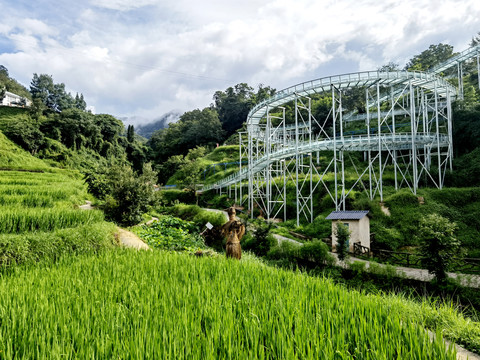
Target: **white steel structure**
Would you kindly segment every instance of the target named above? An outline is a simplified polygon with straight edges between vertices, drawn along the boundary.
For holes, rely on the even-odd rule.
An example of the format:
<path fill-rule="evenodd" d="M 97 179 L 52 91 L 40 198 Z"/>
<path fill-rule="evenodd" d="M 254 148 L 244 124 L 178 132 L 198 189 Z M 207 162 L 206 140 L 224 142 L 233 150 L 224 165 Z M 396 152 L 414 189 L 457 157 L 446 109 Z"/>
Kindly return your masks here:
<path fill-rule="evenodd" d="M 248 165 L 240 165 L 240 171 L 205 189 L 223 189 L 235 194 L 235 202 L 241 203 L 246 190 L 250 214 L 255 207 L 268 219 L 282 217 L 285 221 L 287 217 L 287 182 L 295 184 L 296 211 L 297 225 L 302 217 L 313 222 L 313 193 L 320 187 L 324 187 L 335 205 L 335 210 L 345 210 L 347 196 L 355 189 L 365 190 L 372 200 L 376 195 L 383 201 L 384 170 L 388 166 L 395 178 L 387 180 L 396 188 L 407 187 L 416 195 L 420 180 L 424 178 L 438 188 L 442 189 L 446 170 L 452 166 L 452 118 L 451 103 L 457 96 L 457 89 L 436 74 L 456 64 L 460 60 L 455 58 L 430 72 L 362 72 L 323 78 L 302 83 L 283 90 L 253 108 L 247 117 L 247 133 L 240 133 L 240 163 L 247 158 Z M 330 110 L 326 118 L 315 118 L 312 106 L 312 97 L 328 96 Z M 349 109 L 344 100 L 351 91 L 363 94 L 362 108 Z M 360 165 L 352 160 L 355 174 L 344 172 L 347 161 L 351 160 L 351 152 L 362 152 L 365 161 Z M 327 150 L 330 161 L 319 167 L 319 154 Z M 478 55 L 480 47 L 475 47 L 468 57 L 460 56 L 462 61 Z M 287 117 L 288 106 L 293 109 Z"/>

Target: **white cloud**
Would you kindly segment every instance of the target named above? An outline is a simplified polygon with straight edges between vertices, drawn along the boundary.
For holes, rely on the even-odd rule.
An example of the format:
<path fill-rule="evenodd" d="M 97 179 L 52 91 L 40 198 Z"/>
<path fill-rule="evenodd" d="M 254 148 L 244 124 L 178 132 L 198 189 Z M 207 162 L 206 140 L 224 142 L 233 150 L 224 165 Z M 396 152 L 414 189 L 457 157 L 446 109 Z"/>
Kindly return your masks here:
<path fill-rule="evenodd" d="M 48 25 L 44 22 L 36 19 L 27 18 L 21 20 L 18 25 L 18 26 L 24 33 L 29 35 L 44 36 L 56 35 L 58 32 L 57 30 Z"/>
<path fill-rule="evenodd" d="M 173 0 L 111 0 L 91 1 L 91 7 L 71 1 L 72 13 L 62 14 L 72 19 L 69 23 L 58 20 L 54 2 L 45 15 L 18 17 L 0 17 L 0 30 L 15 46 L 15 50 L 2 53 L 0 40 L 0 64 L 4 64 L 14 76 L 28 84 L 33 72 L 52 74 L 56 82 L 64 82 L 70 91 L 83 93 L 89 105 L 95 107 L 97 111 L 129 116 L 157 117 L 173 109 L 191 110 L 208 106 L 214 92 L 244 81 L 254 86 L 260 83 L 279 89 L 317 76 L 374 69 L 390 60 L 401 64 L 433 43 L 449 42 L 459 50 L 465 49 L 473 34 L 479 31 L 480 2 L 475 0 L 433 2 L 429 0 L 377 1 L 300 0 L 294 3 L 290 0 L 246 0 L 242 2 Z M 69 11 L 68 3 L 60 11 Z"/>
<path fill-rule="evenodd" d="M 128 0 L 95 0 L 90 3 L 94 6 L 113 10 L 126 11 L 143 7 L 149 5 L 154 5 L 159 2 L 155 0 L 134 0 L 136 1 Z"/>

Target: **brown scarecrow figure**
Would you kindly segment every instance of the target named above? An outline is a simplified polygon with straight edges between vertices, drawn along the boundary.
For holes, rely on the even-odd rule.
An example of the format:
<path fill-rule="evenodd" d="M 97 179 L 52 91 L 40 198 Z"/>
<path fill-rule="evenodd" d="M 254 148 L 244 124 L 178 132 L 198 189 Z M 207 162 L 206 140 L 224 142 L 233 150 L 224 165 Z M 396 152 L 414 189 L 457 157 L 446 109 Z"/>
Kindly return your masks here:
<path fill-rule="evenodd" d="M 236 211 L 234 207 L 230 207 L 227 211 L 229 217 L 229 221 L 223 225 L 221 230 L 223 236 L 227 237 L 226 250 L 226 256 L 241 260 L 241 250 L 240 239 L 244 236 L 245 232 L 245 227 L 241 221 L 236 220 Z"/>

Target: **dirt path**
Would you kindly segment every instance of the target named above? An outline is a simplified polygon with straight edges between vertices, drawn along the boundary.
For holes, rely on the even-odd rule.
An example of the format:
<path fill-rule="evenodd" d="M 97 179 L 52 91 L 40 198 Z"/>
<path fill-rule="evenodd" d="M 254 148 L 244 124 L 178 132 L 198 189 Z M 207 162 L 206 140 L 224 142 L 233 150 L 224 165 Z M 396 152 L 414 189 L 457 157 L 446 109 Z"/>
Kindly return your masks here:
<path fill-rule="evenodd" d="M 85 204 L 84 205 L 80 205 L 79 208 L 83 210 L 91 210 L 95 208 L 92 206 L 92 202 L 88 200 L 85 200 Z"/>
<path fill-rule="evenodd" d="M 134 248 L 138 250 L 150 250 L 149 246 L 145 243 L 135 234 L 129 231 L 119 228 L 117 230 L 116 236 L 122 246 L 132 248 Z"/>
<path fill-rule="evenodd" d="M 398 266 L 394 266 L 399 274 L 407 278 L 416 280 L 425 281 L 430 281 L 435 277 L 424 269 L 411 268 Z M 458 281 L 462 285 L 468 287 L 476 288 L 480 288 L 480 276 L 478 275 L 463 274 L 448 272 L 447 274 L 449 278 L 452 278 Z M 347 267 L 349 262 L 362 262 L 366 264 L 367 269 L 370 265 L 370 261 L 357 258 L 350 256 L 346 262 L 338 260 L 338 257 L 336 253 L 331 253 L 336 259 L 338 265 L 344 268 Z M 381 267 L 385 267 L 388 265 L 381 264 L 377 264 Z"/>
<path fill-rule="evenodd" d="M 455 348 L 457 354 L 456 357 L 457 360 L 480 360 L 480 355 L 474 353 L 467 350 L 460 346 L 449 341 L 445 339 L 443 339 L 444 342 L 446 346 L 450 346 L 452 345 L 452 343 Z M 428 334 L 431 341 L 433 341 L 436 336 L 434 332 L 428 331 Z"/>
<path fill-rule="evenodd" d="M 202 208 L 202 210 L 208 211 L 210 212 L 219 213 L 223 214 L 225 218 L 225 222 L 227 222 L 229 219 L 228 213 L 226 211 L 215 209 Z"/>
<path fill-rule="evenodd" d="M 430 281 L 435 277 L 428 272 L 428 270 L 422 269 L 403 267 L 399 266 L 395 266 L 397 273 L 407 278 L 412 279 L 423 281 Z M 461 285 L 468 287 L 476 288 L 480 288 L 480 276 L 478 275 L 463 274 L 448 272 L 447 275 L 451 278 L 455 279 L 459 281 Z M 347 262 L 339 260 L 336 253 L 330 253 L 335 257 L 336 261 L 336 265 L 344 268 L 348 268 L 348 263 L 355 262 L 362 262 L 366 264 L 367 269 L 370 265 L 370 261 L 357 258 L 353 257 L 349 257 Z M 285 241 L 286 241 L 302 245 L 302 243 L 277 234 L 273 234 L 279 243 Z M 386 267 L 386 265 L 382 264 L 377 264 L 381 267 Z"/>

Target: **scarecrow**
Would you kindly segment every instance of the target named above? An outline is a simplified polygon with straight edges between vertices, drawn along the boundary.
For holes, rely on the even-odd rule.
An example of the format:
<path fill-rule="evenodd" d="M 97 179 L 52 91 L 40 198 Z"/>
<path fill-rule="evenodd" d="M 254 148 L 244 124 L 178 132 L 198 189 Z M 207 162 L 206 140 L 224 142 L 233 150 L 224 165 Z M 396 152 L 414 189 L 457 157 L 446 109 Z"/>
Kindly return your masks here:
<path fill-rule="evenodd" d="M 236 211 L 234 207 L 230 207 L 227 211 L 229 217 L 229 221 L 223 225 L 221 230 L 223 236 L 227 237 L 226 248 L 226 256 L 241 260 L 241 250 L 240 239 L 244 236 L 245 232 L 245 227 L 242 222 L 236 219 Z"/>

